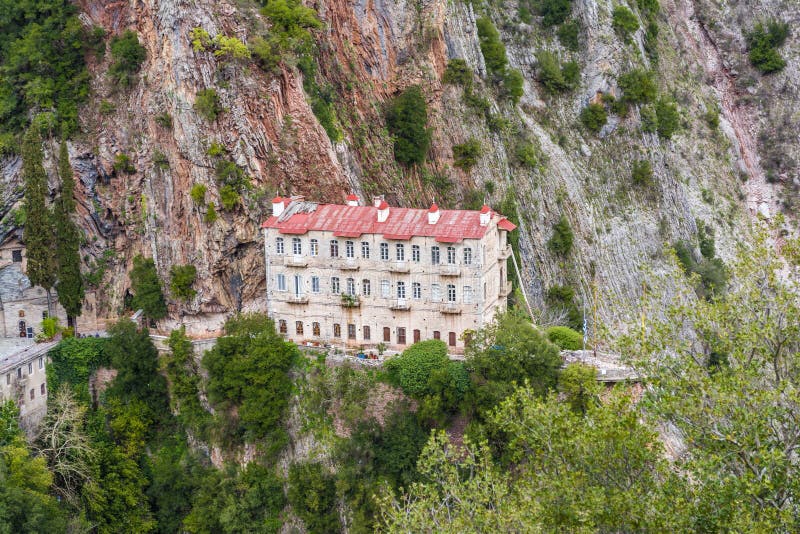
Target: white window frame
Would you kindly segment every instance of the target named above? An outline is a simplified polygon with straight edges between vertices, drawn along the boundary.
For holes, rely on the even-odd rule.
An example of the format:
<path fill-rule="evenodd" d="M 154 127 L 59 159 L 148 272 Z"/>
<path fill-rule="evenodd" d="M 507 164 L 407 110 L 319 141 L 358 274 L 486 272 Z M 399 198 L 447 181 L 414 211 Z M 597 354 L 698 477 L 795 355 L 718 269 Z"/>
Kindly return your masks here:
<path fill-rule="evenodd" d="M 471 265 L 472 263 L 473 258 L 472 249 L 469 247 L 465 247 L 463 250 L 463 261 L 465 265 Z"/>
<path fill-rule="evenodd" d="M 346 258 L 350 259 L 355 258 L 355 251 L 354 242 L 350 240 L 346 240 L 348 241 L 345 241 L 345 246 Z"/>
<path fill-rule="evenodd" d="M 388 243 L 384 242 L 380 243 L 380 259 L 383 261 L 388 261 L 389 259 L 389 247 Z"/>
<path fill-rule="evenodd" d="M 450 303 L 455 303 L 457 294 L 456 291 L 456 286 L 453 284 L 447 284 L 446 291 L 447 289 L 447 302 Z"/>
<path fill-rule="evenodd" d="M 311 279 L 311 289 L 312 293 L 320 293 L 320 280 L 319 276 L 312 276 Z"/>
<path fill-rule="evenodd" d="M 318 256 L 319 252 L 319 243 L 318 239 L 311 239 L 310 242 L 310 255 L 313 256 Z"/>
<path fill-rule="evenodd" d="M 432 246 L 431 249 L 431 264 L 434 265 L 439 265 L 441 260 L 440 247 L 438 246 Z"/>
<path fill-rule="evenodd" d="M 390 298 L 391 296 L 391 285 L 389 280 L 381 280 L 381 297 L 384 298 Z"/>
<path fill-rule="evenodd" d="M 331 278 L 331 290 L 332 294 L 337 295 L 341 293 L 340 288 L 340 281 L 339 277 L 334 276 L 332 277 Z"/>
<path fill-rule="evenodd" d="M 437 283 L 433 283 L 432 285 L 431 283 L 431 300 L 435 302 L 437 302 L 441 300 L 441 285 Z"/>
<path fill-rule="evenodd" d="M 404 244 L 400 243 L 396 243 L 396 261 L 401 262 L 405 261 L 405 249 Z"/>
<path fill-rule="evenodd" d="M 281 254 L 279 255 L 285 254 L 285 247 L 284 238 L 278 236 L 275 240 L 275 248 L 276 254 Z"/>
<path fill-rule="evenodd" d="M 413 282 L 412 285 L 412 298 L 418 300 L 422 298 L 421 293 L 421 283 L 417 282 Z"/>
<path fill-rule="evenodd" d="M 370 257 L 370 246 L 369 242 L 363 241 L 365 242 L 361 242 L 361 254 L 363 259 L 369 259 Z"/>
<path fill-rule="evenodd" d="M 287 289 L 286 279 L 285 274 L 279 272 L 276 276 L 276 290 L 279 291 L 286 291 Z"/>
<path fill-rule="evenodd" d="M 365 296 L 370 296 L 371 294 L 371 281 L 368 279 L 363 279 L 362 282 L 362 294 Z"/>
<path fill-rule="evenodd" d="M 347 278 L 346 281 L 346 294 L 351 296 L 355 296 L 356 294 L 356 287 L 354 278 Z"/>
<path fill-rule="evenodd" d="M 471 304 L 473 303 L 473 299 L 474 293 L 472 287 L 470 286 L 465 285 L 464 287 L 463 285 L 463 303 L 467 304 Z"/>
<path fill-rule="evenodd" d="M 418 245 L 412 245 L 411 249 L 412 257 L 412 261 L 416 262 L 420 262 L 421 253 L 420 252 L 420 246 Z"/>
<path fill-rule="evenodd" d="M 397 298 L 400 299 L 405 299 L 406 297 L 406 285 L 404 281 L 398 281 L 396 284 L 396 290 Z"/>
<path fill-rule="evenodd" d="M 338 240 L 333 239 L 329 241 L 329 247 L 330 257 L 333 258 L 338 258 L 339 256 L 339 245 Z"/>
<path fill-rule="evenodd" d="M 456 264 L 456 248 L 452 246 L 448 246 L 446 250 L 447 252 L 447 263 L 448 265 L 452 265 Z"/>
<path fill-rule="evenodd" d="M 297 256 L 302 255 L 302 240 L 298 237 L 296 237 L 292 239 L 292 251 L 293 255 Z"/>

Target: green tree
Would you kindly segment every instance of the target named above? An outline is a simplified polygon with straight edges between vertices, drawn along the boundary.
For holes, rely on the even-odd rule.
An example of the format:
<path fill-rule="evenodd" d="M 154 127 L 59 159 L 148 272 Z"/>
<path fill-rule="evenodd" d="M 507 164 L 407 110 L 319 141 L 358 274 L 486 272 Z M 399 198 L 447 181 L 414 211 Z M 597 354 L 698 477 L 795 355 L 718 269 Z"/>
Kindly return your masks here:
<path fill-rule="evenodd" d="M 644 186 L 651 184 L 653 180 L 653 170 L 649 160 L 641 160 L 634 162 L 632 170 L 632 180 L 635 185 Z"/>
<path fill-rule="evenodd" d="M 574 411 L 585 415 L 590 408 L 599 402 L 599 397 L 602 387 L 597 381 L 597 370 L 591 366 L 579 363 L 568 364 L 562 372 L 559 381 L 559 389 L 565 394 L 567 399 Z"/>
<path fill-rule="evenodd" d="M 137 255 L 133 260 L 133 268 L 130 273 L 131 287 L 134 293 L 132 305 L 135 309 L 142 309 L 147 317 L 157 320 L 166 316 L 167 308 L 162 289 L 161 281 L 156 270 L 154 260 Z"/>
<path fill-rule="evenodd" d="M 26 245 L 27 265 L 26 273 L 32 284 L 41 286 L 47 291 L 48 309 L 49 315 L 52 315 L 51 291 L 56 281 L 57 273 L 52 215 L 46 204 L 48 189 L 47 176 L 42 163 L 43 159 L 40 136 L 32 127 L 26 134 L 23 142 L 22 151 L 23 164 L 22 173 L 25 188 L 24 195 L 24 208 L 27 215 L 23 236 Z"/>
<path fill-rule="evenodd" d="M 616 32 L 624 42 L 629 43 L 631 42 L 631 36 L 635 31 L 639 29 L 639 24 L 638 20 L 632 11 L 623 5 L 618 5 L 613 9 L 612 16 L 612 26 Z"/>
<path fill-rule="evenodd" d="M 500 39 L 500 35 L 490 18 L 484 16 L 477 19 L 476 23 L 481 50 L 488 70 L 492 74 L 496 76 L 501 76 L 505 73 L 508 63 L 505 46 Z"/>
<path fill-rule="evenodd" d="M 108 75 L 113 81 L 123 87 L 128 87 L 133 83 L 135 74 L 138 72 L 147 55 L 146 49 L 139 43 L 138 36 L 133 30 L 126 30 L 120 35 L 112 38 L 110 46 L 112 61 L 109 66 Z"/>
<path fill-rule="evenodd" d="M 634 69 L 621 75 L 618 83 L 623 92 L 623 99 L 626 103 L 635 104 L 645 104 L 654 102 L 657 95 L 657 87 L 652 72 L 641 69 Z"/>
<path fill-rule="evenodd" d="M 748 56 L 751 64 L 763 73 L 768 74 L 782 70 L 785 66 L 786 62 L 777 51 L 785 42 L 789 34 L 789 27 L 787 23 L 772 20 L 765 24 L 761 23 L 756 24 L 752 31 L 745 36 L 749 52 Z"/>
<path fill-rule="evenodd" d="M 170 289 L 175 297 L 186 300 L 194 298 L 197 292 L 192 287 L 196 279 L 197 271 L 194 265 L 190 264 L 181 266 L 175 265 L 170 268 Z"/>
<path fill-rule="evenodd" d="M 205 205 L 205 199 L 207 188 L 204 184 L 197 183 L 193 185 L 190 191 L 190 196 L 195 204 L 201 206 Z"/>
<path fill-rule="evenodd" d="M 565 215 L 562 215 L 557 223 L 553 227 L 553 234 L 547 244 L 549 249 L 554 253 L 563 256 L 568 255 L 572 248 L 574 239 L 574 235 L 568 220 Z"/>
<path fill-rule="evenodd" d="M 670 100 L 661 98 L 657 101 L 655 109 L 658 121 L 657 132 L 661 138 L 670 139 L 680 127 L 680 116 L 676 104 Z"/>
<path fill-rule="evenodd" d="M 546 333 L 548 340 L 549 340 L 563 350 L 579 350 L 583 348 L 583 334 L 566 326 L 554 326 L 547 329 Z"/>
<path fill-rule="evenodd" d="M 294 511 L 304 522 L 309 532 L 313 534 L 321 534 L 338 531 L 340 527 L 336 506 L 336 499 L 335 480 L 333 475 L 326 472 L 321 463 L 304 463 L 300 464 L 292 464 L 289 469 L 289 480 L 288 499 Z"/>
<path fill-rule="evenodd" d="M 428 115 L 426 102 L 420 86 L 411 86 L 395 98 L 389 106 L 386 118 L 389 131 L 394 139 L 394 149 L 395 159 L 402 164 L 408 165 L 422 163 L 426 158 L 430 143 L 431 133 L 427 126 Z"/>
<path fill-rule="evenodd" d="M 607 112 L 605 108 L 602 104 L 595 103 L 591 103 L 582 109 L 579 117 L 581 122 L 587 129 L 596 134 L 600 132 L 602 128 L 607 122 Z"/>
<path fill-rule="evenodd" d="M 214 122 L 222 110 L 216 90 L 212 88 L 207 89 L 199 90 L 196 94 L 194 109 L 204 118 L 210 122 Z"/>
<path fill-rule="evenodd" d="M 453 146 L 454 165 L 468 172 L 469 172 L 476 163 L 482 154 L 482 148 L 480 142 L 476 138 L 471 138 L 464 143 Z"/>
<path fill-rule="evenodd" d="M 57 280 L 56 289 L 59 301 L 69 316 L 75 318 L 80 315 L 84 296 L 84 287 L 80 267 L 80 232 L 72 219 L 72 215 L 75 211 L 74 189 L 75 183 L 72 169 L 70 163 L 66 143 L 61 141 L 59 157 L 59 174 L 61 181 L 61 192 L 55 204 L 53 223 L 55 234 L 55 260 L 57 268 Z"/>

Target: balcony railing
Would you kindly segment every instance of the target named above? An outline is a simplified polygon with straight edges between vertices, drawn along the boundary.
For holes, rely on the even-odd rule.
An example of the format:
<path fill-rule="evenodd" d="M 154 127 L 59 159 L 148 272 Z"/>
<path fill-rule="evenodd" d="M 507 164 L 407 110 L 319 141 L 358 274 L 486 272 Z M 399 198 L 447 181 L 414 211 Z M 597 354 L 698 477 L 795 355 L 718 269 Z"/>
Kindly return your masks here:
<path fill-rule="evenodd" d="M 343 293 L 341 296 L 341 306 L 347 308 L 355 308 L 360 307 L 360 299 L 358 295 L 352 295 Z"/>
<path fill-rule="evenodd" d="M 407 273 L 410 271 L 410 267 L 409 262 L 403 261 L 397 261 L 391 263 L 389 269 L 391 272 L 398 273 Z"/>
<path fill-rule="evenodd" d="M 287 298 L 287 302 L 293 304 L 307 304 L 309 301 L 309 296 L 302 294 L 292 294 Z"/>
<path fill-rule="evenodd" d="M 284 265 L 290 267 L 306 267 L 308 264 L 308 257 L 300 255 L 288 255 L 284 257 Z"/>
<path fill-rule="evenodd" d="M 389 307 L 393 310 L 404 311 L 410 310 L 410 304 L 407 299 L 397 299 L 391 302 Z"/>
<path fill-rule="evenodd" d="M 361 267 L 359 261 L 355 258 L 345 258 L 345 260 L 338 265 L 341 270 L 357 270 Z"/>
<path fill-rule="evenodd" d="M 505 297 L 509 295 L 512 291 L 513 290 L 513 286 L 512 282 L 507 280 L 502 282 L 501 283 L 500 293 L 499 293 L 501 297 Z"/>
<path fill-rule="evenodd" d="M 454 264 L 442 264 L 440 270 L 440 275 L 445 276 L 456 277 L 461 275 L 461 266 Z"/>
<path fill-rule="evenodd" d="M 461 305 L 453 302 L 448 302 L 440 304 L 440 312 L 444 314 L 457 314 L 455 315 L 461 314 L 463 310 Z"/>
<path fill-rule="evenodd" d="M 507 245 L 504 249 L 500 251 L 498 257 L 498 261 L 503 261 L 507 259 L 511 256 L 512 252 L 512 249 L 510 245 Z"/>

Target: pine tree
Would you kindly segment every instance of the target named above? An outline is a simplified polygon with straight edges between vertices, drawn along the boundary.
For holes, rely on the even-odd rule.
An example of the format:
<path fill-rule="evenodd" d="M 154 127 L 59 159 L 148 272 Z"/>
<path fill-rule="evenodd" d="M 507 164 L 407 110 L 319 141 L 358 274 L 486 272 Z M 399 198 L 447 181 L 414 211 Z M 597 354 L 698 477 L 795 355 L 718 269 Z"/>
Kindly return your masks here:
<path fill-rule="evenodd" d="M 27 275 L 33 285 L 40 285 L 47 291 L 48 311 L 52 314 L 50 292 L 56 280 L 53 228 L 52 215 L 45 202 L 48 190 L 47 177 L 43 164 L 43 155 L 41 147 L 41 137 L 32 127 L 25 135 L 22 148 L 23 166 L 22 173 L 25 186 L 24 200 L 27 217 L 23 236 L 27 251 Z"/>
<path fill-rule="evenodd" d="M 70 317 L 77 317 L 81 313 L 83 297 L 85 293 L 80 269 L 80 257 L 79 253 L 80 239 L 79 230 L 71 218 L 75 210 L 74 191 L 75 183 L 72 169 L 70 165 L 66 144 L 62 140 L 59 156 L 59 173 L 62 185 L 61 194 L 56 203 L 54 211 L 55 251 L 58 281 L 56 287 L 59 301 Z"/>
<path fill-rule="evenodd" d="M 137 255 L 133 260 L 133 268 L 130 274 L 131 285 L 134 293 L 133 304 L 134 308 L 141 308 L 146 316 L 152 319 L 158 320 L 166 316 L 167 312 L 167 308 L 160 280 L 153 259 L 147 258 Z"/>

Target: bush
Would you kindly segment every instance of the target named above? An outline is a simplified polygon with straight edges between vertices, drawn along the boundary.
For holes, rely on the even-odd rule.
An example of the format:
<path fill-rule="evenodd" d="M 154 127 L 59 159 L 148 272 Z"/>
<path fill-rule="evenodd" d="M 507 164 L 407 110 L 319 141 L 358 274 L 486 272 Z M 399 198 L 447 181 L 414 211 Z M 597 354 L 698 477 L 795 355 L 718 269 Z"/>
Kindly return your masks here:
<path fill-rule="evenodd" d="M 201 206 L 205 204 L 205 196 L 207 191 L 207 187 L 203 184 L 197 184 L 193 185 L 190 191 L 190 196 L 194 203 Z"/>
<path fill-rule="evenodd" d="M 631 36 L 639 27 L 638 20 L 632 11 L 624 6 L 620 5 L 615 7 L 612 13 L 612 26 L 623 41 L 627 43 L 631 42 Z"/>
<path fill-rule="evenodd" d="M 454 165 L 468 172 L 476 164 L 482 153 L 482 148 L 480 142 L 474 138 L 470 138 L 467 142 L 453 146 Z"/>
<path fill-rule="evenodd" d="M 576 330 L 583 330 L 583 320 L 581 312 L 575 302 L 575 295 L 574 291 L 571 287 L 567 286 L 556 285 L 549 288 L 545 299 L 548 306 L 556 312 L 561 311 L 567 314 L 567 325 Z"/>
<path fill-rule="evenodd" d="M 394 152 L 395 158 L 400 164 L 408 165 L 422 163 L 426 158 L 431 138 L 431 134 L 427 127 L 427 104 L 419 86 L 411 86 L 393 100 L 387 112 L 387 125 L 390 133 L 394 139 Z"/>
<path fill-rule="evenodd" d="M 442 340 L 428 340 L 413 344 L 400 355 L 387 360 L 384 367 L 393 381 L 408 395 L 415 398 L 420 398 L 429 393 L 428 382 L 433 371 L 447 367 L 449 360 L 447 354 L 447 346 Z"/>
<path fill-rule="evenodd" d="M 670 139 L 679 128 L 679 122 L 680 116 L 676 104 L 669 100 L 660 98 L 656 105 L 655 110 L 658 122 L 657 131 L 661 138 Z"/>
<path fill-rule="evenodd" d="M 569 16 L 571 11 L 571 0 L 538 0 L 537 5 L 537 12 L 543 17 L 542 21 L 545 27 L 551 27 L 564 23 Z"/>
<path fill-rule="evenodd" d="M 111 114 L 116 111 L 116 107 L 113 102 L 108 101 L 104 100 L 99 103 L 99 110 L 100 114 L 105 115 Z"/>
<path fill-rule="evenodd" d="M 157 149 L 155 149 L 152 156 L 152 160 L 154 165 L 157 169 L 168 169 L 170 166 L 168 158 L 166 154 Z"/>
<path fill-rule="evenodd" d="M 536 54 L 538 79 L 544 86 L 547 91 L 553 94 L 573 89 L 579 84 L 580 78 L 580 69 L 577 63 L 572 61 L 565 63 L 561 65 L 553 52 L 545 51 L 541 51 Z"/>
<path fill-rule="evenodd" d="M 110 46 L 112 58 L 112 62 L 109 67 L 108 74 L 111 79 L 123 87 L 127 87 L 132 84 L 135 75 L 139 70 L 146 57 L 146 50 L 139 42 L 137 34 L 131 30 L 127 30 L 119 36 L 112 38 Z"/>
<path fill-rule="evenodd" d="M 632 170 L 632 180 L 635 185 L 648 185 L 652 182 L 653 176 L 653 172 L 651 164 L 649 160 L 640 160 L 635 162 L 634 162 Z"/>
<path fill-rule="evenodd" d="M 476 20 L 476 24 L 480 43 L 481 51 L 488 69 L 490 73 L 496 76 L 504 76 L 508 62 L 506 55 L 506 50 L 504 45 L 500 39 L 499 33 L 493 24 L 490 18 L 483 16 Z"/>
<path fill-rule="evenodd" d="M 219 98 L 215 89 L 211 88 L 197 91 L 194 108 L 200 115 L 210 122 L 215 121 L 217 117 L 222 110 L 219 102 Z"/>
<path fill-rule="evenodd" d="M 567 49 L 575 52 L 579 50 L 579 39 L 580 27 L 576 21 L 570 21 L 562 24 L 557 31 L 557 35 L 560 42 Z"/>
<path fill-rule="evenodd" d="M 223 155 L 226 153 L 226 149 L 224 145 L 216 142 L 212 142 L 207 149 L 206 154 L 211 157 L 218 157 Z"/>
<path fill-rule="evenodd" d="M 300 464 L 292 464 L 289 469 L 288 500 L 294 511 L 304 522 L 309 534 L 325 534 L 339 531 L 340 527 L 337 510 L 337 499 L 334 475 L 328 473 L 320 463 L 304 463 Z"/>
<path fill-rule="evenodd" d="M 243 169 L 242 169 L 232 161 L 224 160 L 219 160 L 215 166 L 215 171 L 217 179 L 224 184 L 232 187 L 236 190 L 243 190 L 248 188 L 251 186 L 249 178 Z"/>
<path fill-rule="evenodd" d="M 574 239 L 574 235 L 568 220 L 563 214 L 553 228 L 553 234 L 548 242 L 548 248 L 556 254 L 564 256 L 568 254 L 572 248 Z"/>
<path fill-rule="evenodd" d="M 457 58 L 449 60 L 442 79 L 443 83 L 461 85 L 466 87 L 472 85 L 473 78 L 473 73 L 464 59 Z"/>
<path fill-rule="evenodd" d="M 620 76 L 619 85 L 623 92 L 623 98 L 625 102 L 633 104 L 642 104 L 651 103 L 656 100 L 657 92 L 657 87 L 652 73 L 641 69 L 635 69 Z"/>
<path fill-rule="evenodd" d="M 563 350 L 581 350 L 583 347 L 583 335 L 579 332 L 572 329 L 566 326 L 555 326 L 547 329 L 546 333 L 548 340 L 556 345 Z"/>
<path fill-rule="evenodd" d="M 170 288 L 174 296 L 184 300 L 188 300 L 194 297 L 197 292 L 191 287 L 196 279 L 197 271 L 194 265 L 190 264 L 181 266 L 173 265 L 170 270 Z"/>
<path fill-rule="evenodd" d="M 147 317 L 158 320 L 166 316 L 167 312 L 167 308 L 161 286 L 161 282 L 157 273 L 153 259 L 144 257 L 137 255 L 133 260 L 133 268 L 130 273 L 131 288 L 134 294 L 132 302 L 133 309 L 142 309 Z"/>
<path fill-rule="evenodd" d="M 607 123 L 607 112 L 605 108 L 602 104 L 592 103 L 585 107 L 580 114 L 580 121 L 587 129 L 594 133 L 599 133 L 602 128 Z"/>
<path fill-rule="evenodd" d="M 171 115 L 167 112 L 163 112 L 155 116 L 155 122 L 160 126 L 167 129 L 172 129 L 173 125 L 173 119 Z"/>
<path fill-rule="evenodd" d="M 752 65 L 764 74 L 768 74 L 782 70 L 787 63 L 776 50 L 784 44 L 788 36 L 789 28 L 787 23 L 775 21 L 771 21 L 766 24 L 758 23 L 751 32 L 745 36 L 749 51 L 748 57 Z"/>
<path fill-rule="evenodd" d="M 217 221 L 218 217 L 215 206 L 215 204 L 213 201 L 208 203 L 207 211 L 204 216 L 204 222 L 208 224 L 212 224 Z"/>
<path fill-rule="evenodd" d="M 123 153 L 121 153 L 116 155 L 113 164 L 113 168 L 117 173 L 134 174 L 137 172 L 136 169 L 128 155 Z"/>
<path fill-rule="evenodd" d="M 658 128 L 658 118 L 655 110 L 652 106 L 648 105 L 641 108 L 640 113 L 642 131 L 646 133 L 656 133 Z"/>
<path fill-rule="evenodd" d="M 240 195 L 235 188 L 229 185 L 225 185 L 219 189 L 220 201 L 224 210 L 231 211 L 238 203 L 240 199 Z"/>
<path fill-rule="evenodd" d="M 521 166 L 533 169 L 539 164 L 540 154 L 535 145 L 528 141 L 519 141 L 516 146 L 514 153 L 516 162 Z"/>
<path fill-rule="evenodd" d="M 59 321 L 57 317 L 51 316 L 52 317 L 47 317 L 42 320 L 42 332 L 45 338 L 49 340 L 54 338 L 57 334 L 59 330 Z"/>
<path fill-rule="evenodd" d="M 508 69 L 503 79 L 503 85 L 505 92 L 515 104 L 519 102 L 519 99 L 524 95 L 524 79 L 521 72 L 517 69 Z"/>

